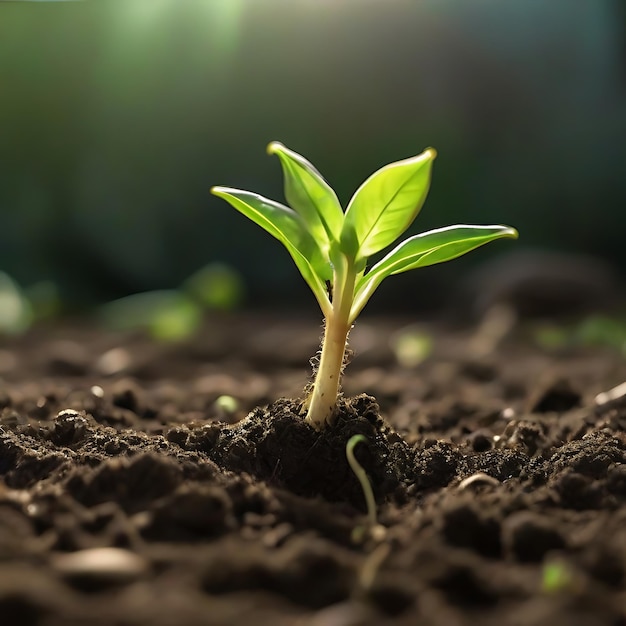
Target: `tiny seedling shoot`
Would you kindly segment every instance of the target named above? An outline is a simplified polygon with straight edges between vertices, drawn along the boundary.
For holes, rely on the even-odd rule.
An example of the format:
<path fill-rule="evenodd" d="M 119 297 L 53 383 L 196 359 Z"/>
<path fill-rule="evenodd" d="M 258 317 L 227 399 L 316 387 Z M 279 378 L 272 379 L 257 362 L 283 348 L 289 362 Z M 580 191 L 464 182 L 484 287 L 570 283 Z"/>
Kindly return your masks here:
<path fill-rule="evenodd" d="M 354 450 L 359 443 L 367 443 L 366 437 L 361 434 L 351 436 L 346 445 L 346 456 L 350 467 L 360 483 L 366 501 L 368 526 L 370 530 L 376 526 L 377 522 L 375 496 L 366 472 L 355 457 Z"/>
<path fill-rule="evenodd" d="M 334 191 L 309 161 L 276 141 L 268 145 L 268 153 L 277 155 L 283 168 L 285 197 L 289 207 L 252 192 L 220 186 L 212 188 L 212 193 L 221 197 L 284 244 L 315 296 L 325 318 L 325 327 L 319 363 L 310 392 L 303 405 L 307 413 L 306 419 L 316 430 L 332 423 L 338 398 L 349 330 L 365 305 L 383 280 L 389 276 L 450 260 L 498 238 L 517 238 L 517 230 L 503 225 L 478 226 L 466 225 L 449 226 L 408 237 L 369 268 L 369 259 L 394 243 L 412 223 L 421 209 L 429 189 L 435 150 L 430 148 L 417 156 L 388 164 L 373 174 L 357 189 L 344 212 Z"/>

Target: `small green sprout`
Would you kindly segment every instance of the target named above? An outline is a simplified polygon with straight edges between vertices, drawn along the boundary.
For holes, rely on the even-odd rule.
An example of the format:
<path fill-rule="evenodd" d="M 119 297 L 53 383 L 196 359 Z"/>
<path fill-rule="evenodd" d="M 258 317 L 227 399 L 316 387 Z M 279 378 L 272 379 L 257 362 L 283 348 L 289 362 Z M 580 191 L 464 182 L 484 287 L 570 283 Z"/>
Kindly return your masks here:
<path fill-rule="evenodd" d="M 225 264 L 213 262 L 203 267 L 190 276 L 182 285 L 181 290 L 193 297 L 195 301 L 199 303 L 207 309 L 213 311 L 231 311 L 240 306 L 244 298 L 245 289 L 242 277 L 235 269 Z"/>
<path fill-rule="evenodd" d="M 546 594 L 553 594 L 575 590 L 578 584 L 575 573 L 571 566 L 561 558 L 555 557 L 550 557 L 543 563 L 542 572 L 541 589 Z"/>
<path fill-rule="evenodd" d="M 595 314 L 587 317 L 574 324 L 541 324 L 533 329 L 533 336 L 538 345 L 547 350 L 555 350 L 579 347 L 595 347 L 593 346 L 612 348 L 626 357 L 626 321 L 621 317 Z"/>
<path fill-rule="evenodd" d="M 234 269 L 219 263 L 211 263 L 192 274 L 178 289 L 157 290 L 133 294 L 110 302 L 101 307 L 99 314 L 101 321 L 110 328 L 117 330 L 128 330 L 145 329 L 156 340 L 166 342 L 174 342 L 186 340 L 195 334 L 201 326 L 204 309 L 215 311 L 227 311 L 236 308 L 242 300 L 244 291 L 242 279 Z"/>
<path fill-rule="evenodd" d="M 252 192 L 225 187 L 212 187 L 212 193 L 221 197 L 284 244 L 315 296 L 325 318 L 325 329 L 319 364 L 310 393 L 304 404 L 307 411 L 307 421 L 318 430 L 333 422 L 343 368 L 348 334 L 354 322 L 374 292 L 386 277 L 410 270 L 450 260 L 498 238 L 517 238 L 517 230 L 506 226 L 480 226 L 460 225 L 441 228 L 413 236 L 403 241 L 368 269 L 368 260 L 395 242 L 413 222 L 424 203 L 430 184 L 432 163 L 437 154 L 431 147 L 418 156 L 388 164 L 373 174 L 356 190 L 344 213 L 334 191 L 309 161 L 276 141 L 268 145 L 268 153 L 278 155 L 284 172 L 284 191 L 289 207 Z"/>
<path fill-rule="evenodd" d="M 170 341 L 174 342 L 187 339 L 196 332 L 202 321 L 202 310 L 191 297 L 179 290 L 156 290 L 130 295 L 105 304 L 99 311 L 100 319 L 110 328 L 123 331 L 138 329 L 146 329 L 155 340 L 166 342 Z"/>
<path fill-rule="evenodd" d="M 425 332 L 413 327 L 408 327 L 398 332 L 391 340 L 391 347 L 398 363 L 402 366 L 408 368 L 413 368 L 417 366 L 430 356 L 433 351 L 434 344 L 433 337 Z"/>
<path fill-rule="evenodd" d="M 219 410 L 224 413 L 234 413 L 238 410 L 239 406 L 237 399 L 232 396 L 228 395 L 220 395 L 215 401 L 215 407 Z"/>
<path fill-rule="evenodd" d="M 370 529 L 377 526 L 376 505 L 373 490 L 366 472 L 356 458 L 354 454 L 354 449 L 358 443 L 367 443 L 367 439 L 363 434 L 358 434 L 351 437 L 346 444 L 346 455 L 349 465 L 359 481 L 363 491 L 366 503 L 367 511 L 368 526 Z"/>
<path fill-rule="evenodd" d="M 4 272 L 0 271 L 0 334 L 17 335 L 26 331 L 31 325 L 35 316 L 31 303 L 21 288 L 9 275 Z"/>

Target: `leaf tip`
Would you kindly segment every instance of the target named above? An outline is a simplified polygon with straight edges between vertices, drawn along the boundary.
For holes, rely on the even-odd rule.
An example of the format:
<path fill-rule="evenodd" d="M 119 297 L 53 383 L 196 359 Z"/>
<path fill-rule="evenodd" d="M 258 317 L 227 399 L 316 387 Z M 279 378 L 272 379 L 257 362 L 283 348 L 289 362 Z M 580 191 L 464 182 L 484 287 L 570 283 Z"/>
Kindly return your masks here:
<path fill-rule="evenodd" d="M 423 155 L 430 160 L 434 160 L 437 156 L 437 152 L 435 148 L 430 147 L 425 150 L 424 149 Z"/>
<path fill-rule="evenodd" d="M 215 196 L 223 198 L 229 193 L 229 188 L 221 186 L 212 186 L 210 189 L 210 193 Z"/>
<path fill-rule="evenodd" d="M 283 150 L 285 146 L 281 143 L 277 141 L 273 141 L 268 144 L 268 145 L 266 149 L 267 154 L 272 155 L 277 153 Z"/>
<path fill-rule="evenodd" d="M 519 234 L 517 230 L 518 229 L 516 229 L 512 227 L 505 227 L 504 231 L 504 235 L 512 239 L 517 239 L 519 238 Z"/>

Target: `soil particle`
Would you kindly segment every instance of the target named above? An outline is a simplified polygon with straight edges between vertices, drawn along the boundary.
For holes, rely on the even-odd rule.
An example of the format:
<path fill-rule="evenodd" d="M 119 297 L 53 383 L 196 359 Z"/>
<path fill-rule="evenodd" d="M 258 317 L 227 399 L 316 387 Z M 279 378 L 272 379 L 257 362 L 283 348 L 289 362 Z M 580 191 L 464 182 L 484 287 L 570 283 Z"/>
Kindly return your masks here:
<path fill-rule="evenodd" d="M 123 585 L 137 580 L 147 572 L 148 564 L 146 560 L 133 552 L 117 548 L 94 548 L 59 554 L 52 555 L 52 568 L 71 584 L 84 591 L 94 591 L 112 586 Z"/>
<path fill-rule="evenodd" d="M 452 444 L 441 441 L 425 441 L 425 447 L 416 456 L 415 464 L 412 473 L 414 479 L 412 493 L 444 487 L 450 483 L 456 475 L 458 469 L 462 462 L 462 454 Z"/>
<path fill-rule="evenodd" d="M 238 544 L 231 542 L 207 564 L 202 575 L 202 588 L 208 593 L 220 593 L 254 589 L 261 589 L 277 593 L 296 604 L 312 608 L 319 608 L 340 602 L 348 597 L 352 584 L 353 573 L 350 564 L 356 558 L 346 551 L 333 548 L 323 540 L 303 536 L 289 542 L 284 546 L 272 550 L 253 544 L 243 553 Z"/>
<path fill-rule="evenodd" d="M 212 537 L 216 537 L 234 529 L 236 525 L 230 499 L 224 491 L 215 487 L 198 484 L 183 484 L 171 494 L 156 501 L 151 513 L 142 528 L 142 534 L 145 538 L 155 541 L 183 541 L 188 542 L 205 540 Z"/>
<path fill-rule="evenodd" d="M 85 474 L 74 474 L 67 482 L 66 487 L 69 494 L 78 502 L 86 506 L 92 506 L 105 502 L 114 501 L 128 513 L 134 513 L 145 509 L 149 503 L 170 493 L 183 482 L 183 473 L 179 465 L 168 458 L 147 453 L 128 458 L 124 457 L 104 460 L 98 467 Z"/>
<path fill-rule="evenodd" d="M 500 529 L 499 521 L 495 517 L 490 516 L 479 510 L 473 502 L 456 501 L 456 498 L 449 508 L 445 509 L 443 515 L 439 520 L 443 537 L 451 545 L 471 549 L 486 557 L 498 557 L 501 552 Z"/>
<path fill-rule="evenodd" d="M 558 380 L 552 384 L 542 392 L 530 410 L 535 413 L 559 412 L 560 413 L 568 411 L 576 407 L 580 406 L 582 399 L 580 393 L 571 388 L 570 383 L 564 380 Z"/>
<path fill-rule="evenodd" d="M 502 535 L 505 553 L 511 558 L 524 562 L 541 562 L 550 551 L 563 550 L 566 546 L 565 541 L 558 529 L 551 520 L 527 511 L 523 511 L 510 515 L 504 523 Z"/>

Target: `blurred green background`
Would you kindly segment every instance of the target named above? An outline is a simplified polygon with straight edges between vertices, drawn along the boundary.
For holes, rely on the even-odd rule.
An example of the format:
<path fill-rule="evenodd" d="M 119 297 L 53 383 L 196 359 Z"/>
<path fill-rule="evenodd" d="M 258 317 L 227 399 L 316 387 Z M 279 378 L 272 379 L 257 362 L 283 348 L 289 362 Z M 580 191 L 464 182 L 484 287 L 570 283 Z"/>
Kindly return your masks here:
<path fill-rule="evenodd" d="M 81 308 L 138 291 L 174 287 L 207 262 L 224 262 L 243 274 L 249 305 L 316 306 L 282 246 L 208 191 L 215 183 L 249 189 L 282 201 L 282 176 L 277 158 L 265 155 L 266 143 L 276 139 L 309 158 L 336 189 L 342 203 L 375 168 L 434 146 L 438 151 L 431 194 L 411 233 L 453 223 L 508 223 L 520 229 L 520 243 L 502 242 L 453 264 L 453 276 L 487 257 L 518 245 L 583 252 L 606 259 L 622 271 L 626 264 L 626 8 L 623 0 L 255 0 L 95 0 L 91 2 L 0 3 L 0 268 L 24 286 L 46 279 L 56 283 L 68 308 Z M 393 304 L 394 293 L 422 295 L 435 269 L 390 280 L 385 293 Z M 447 268 L 437 275 L 444 290 L 451 275 Z"/>

